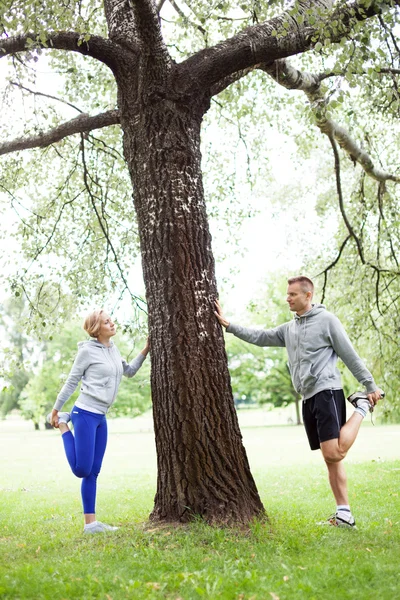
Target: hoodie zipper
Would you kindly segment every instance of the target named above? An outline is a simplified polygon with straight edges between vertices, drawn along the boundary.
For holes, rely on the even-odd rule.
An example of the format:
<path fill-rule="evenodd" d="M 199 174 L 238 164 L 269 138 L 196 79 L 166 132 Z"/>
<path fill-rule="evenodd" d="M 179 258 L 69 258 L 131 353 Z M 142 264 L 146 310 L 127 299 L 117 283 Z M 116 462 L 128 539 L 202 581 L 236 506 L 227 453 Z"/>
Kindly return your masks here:
<path fill-rule="evenodd" d="M 114 347 L 114 346 L 107 348 L 103 346 L 103 349 L 106 353 L 107 359 L 111 364 L 113 368 L 114 372 L 114 392 L 112 397 L 111 402 L 113 402 L 116 396 L 118 389 L 118 381 L 117 383 L 118 375 L 118 366 L 115 361 L 114 358 L 112 351 Z"/>

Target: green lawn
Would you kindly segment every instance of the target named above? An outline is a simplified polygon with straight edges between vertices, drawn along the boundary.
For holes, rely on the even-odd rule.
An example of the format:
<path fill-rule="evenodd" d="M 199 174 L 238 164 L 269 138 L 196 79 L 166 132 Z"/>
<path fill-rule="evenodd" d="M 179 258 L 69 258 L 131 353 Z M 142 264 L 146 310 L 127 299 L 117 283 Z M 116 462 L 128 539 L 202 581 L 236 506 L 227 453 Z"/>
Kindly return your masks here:
<path fill-rule="evenodd" d="M 400 426 L 372 426 L 365 422 L 359 437 L 346 462 L 351 502 L 359 529 L 351 531 L 319 526 L 315 522 L 328 516 L 334 507 L 320 453 L 309 451 L 302 427 L 245 427 L 243 434 L 254 476 L 270 519 L 269 524 L 255 522 L 249 531 L 210 528 L 201 522 L 178 528 L 155 528 L 146 523 L 155 491 L 156 466 L 153 433 L 135 431 L 131 421 L 110 421 L 110 439 L 103 470 L 99 480 L 98 518 L 122 527 L 112 535 L 83 536 L 78 481 L 71 474 L 64 458 L 59 433 L 55 431 L 32 432 L 25 424 L 14 421 L 0 423 L 0 491 L 0 598 L 61 599 L 92 599 L 117 600 L 122 598 L 259 600 L 400 599 L 400 533 L 399 477 L 400 469 Z"/>

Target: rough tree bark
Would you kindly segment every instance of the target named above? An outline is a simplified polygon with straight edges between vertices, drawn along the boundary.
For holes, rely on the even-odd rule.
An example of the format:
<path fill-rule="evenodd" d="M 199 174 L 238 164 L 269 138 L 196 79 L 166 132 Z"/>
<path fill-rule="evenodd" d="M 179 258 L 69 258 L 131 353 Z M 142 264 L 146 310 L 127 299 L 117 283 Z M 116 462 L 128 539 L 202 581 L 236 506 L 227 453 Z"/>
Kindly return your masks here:
<path fill-rule="evenodd" d="M 217 295 L 211 241 L 205 208 L 200 165 L 200 116 L 185 110 L 180 103 L 161 102 L 159 109 L 145 116 L 146 127 L 135 129 L 133 137 L 126 134 L 126 145 L 133 146 L 133 168 L 134 196 L 142 247 L 143 269 L 149 313 L 152 350 L 152 392 L 159 474 L 153 518 L 184 520 L 198 513 L 211 521 L 247 520 L 263 511 L 249 468 L 233 404 L 220 327 L 213 316 L 213 302 Z M 149 146 L 154 152 L 148 154 Z"/>
<path fill-rule="evenodd" d="M 60 32 L 36 43 L 82 53 L 102 61 L 113 70 L 118 89 L 118 111 L 108 116 L 115 122 L 120 122 L 124 137 L 124 151 L 133 186 L 141 245 L 143 269 L 149 313 L 154 418 L 158 463 L 158 482 L 152 519 L 160 521 L 185 521 L 197 514 L 214 523 L 246 522 L 264 513 L 243 446 L 233 401 L 222 332 L 214 314 L 214 301 L 218 296 L 202 183 L 200 145 L 201 122 L 213 95 L 240 77 L 261 65 L 310 49 L 315 42 L 315 30 L 307 21 L 307 11 L 314 6 L 329 10 L 333 4 L 330 0 L 298 1 L 298 12 L 305 15 L 301 27 L 292 15 L 285 14 L 268 22 L 252 27 L 216 46 L 197 53 L 179 65 L 173 63 L 163 42 L 154 0 L 105 0 L 105 10 L 109 31 L 109 41 L 96 37 L 82 43 L 79 34 Z M 0 56 L 25 51 L 29 35 L 2 40 Z M 81 117 L 81 132 L 93 128 L 85 117 Z M 17 148 L 6 142 L 0 150 L 5 153 Z M 380 11 L 379 7 L 369 13 L 363 13 L 362 19 Z M 273 36 L 272 31 L 285 32 L 285 37 Z M 342 6 L 344 24 L 348 7 Z M 55 140 L 48 135 L 48 144 Z"/>
<path fill-rule="evenodd" d="M 199 514 L 209 522 L 225 523 L 246 522 L 264 512 L 248 463 L 234 407 L 221 329 L 213 313 L 217 292 L 212 251 L 202 183 L 200 143 L 201 122 L 210 102 L 209 94 L 195 95 L 181 94 L 175 81 L 176 73 L 161 44 L 155 54 L 153 42 L 153 60 L 149 60 L 144 51 L 135 67 L 116 71 L 121 122 L 124 133 L 124 152 L 134 188 L 133 196 L 140 235 L 143 270 L 148 306 L 152 369 L 152 395 L 158 466 L 157 492 L 151 519 L 158 521 L 186 521 Z M 143 46 L 149 45 L 148 37 L 152 24 L 150 15 Z"/>

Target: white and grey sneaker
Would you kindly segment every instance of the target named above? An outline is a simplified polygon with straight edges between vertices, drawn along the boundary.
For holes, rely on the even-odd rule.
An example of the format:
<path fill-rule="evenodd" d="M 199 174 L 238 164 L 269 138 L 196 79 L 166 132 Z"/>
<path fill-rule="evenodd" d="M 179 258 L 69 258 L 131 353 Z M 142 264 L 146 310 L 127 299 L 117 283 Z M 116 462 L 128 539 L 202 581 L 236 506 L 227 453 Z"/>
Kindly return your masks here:
<path fill-rule="evenodd" d="M 366 392 L 357 391 L 349 396 L 347 399 L 355 408 L 360 408 L 366 411 L 369 410 L 369 412 L 373 412 L 374 406 L 370 404 L 368 397 Z"/>
<path fill-rule="evenodd" d="M 354 517 L 350 513 L 348 518 L 341 513 L 336 512 L 330 516 L 327 520 L 317 523 L 319 525 L 325 525 L 344 528 L 357 529 Z"/>
<path fill-rule="evenodd" d="M 119 529 L 118 527 L 111 526 L 107 524 L 103 523 L 99 521 L 94 521 L 93 523 L 87 524 L 84 527 L 84 533 L 87 534 L 91 534 L 104 533 L 110 531 L 115 531 Z"/>
<path fill-rule="evenodd" d="M 58 415 L 58 422 L 67 424 L 71 420 L 70 415 L 70 413 L 66 412 L 59 412 Z M 46 420 L 50 425 L 51 423 L 52 413 L 49 413 L 46 418 Z"/>
<path fill-rule="evenodd" d="M 361 409 L 361 411 L 367 413 L 368 409 L 371 414 L 374 410 L 374 405 L 371 405 L 369 401 L 368 396 L 366 392 L 358 391 L 348 396 L 347 400 L 356 408 Z M 381 398 L 385 398 L 385 393 L 381 390 Z"/>

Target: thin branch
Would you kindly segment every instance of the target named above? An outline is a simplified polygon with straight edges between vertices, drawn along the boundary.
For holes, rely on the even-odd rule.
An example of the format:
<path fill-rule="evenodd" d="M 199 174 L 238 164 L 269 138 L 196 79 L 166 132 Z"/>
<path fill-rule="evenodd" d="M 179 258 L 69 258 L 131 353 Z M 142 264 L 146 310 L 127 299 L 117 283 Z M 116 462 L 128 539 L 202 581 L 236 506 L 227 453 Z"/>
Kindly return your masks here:
<path fill-rule="evenodd" d="M 9 83 L 14 86 L 19 88 L 33 95 L 43 97 L 60 102 L 74 109 L 80 113 L 84 112 L 75 105 L 61 98 L 48 94 L 33 90 L 24 86 L 18 82 L 10 81 Z"/>
<path fill-rule="evenodd" d="M 204 36 L 206 43 L 207 41 L 207 32 L 202 26 L 191 21 L 189 18 L 178 5 L 176 1 L 177 0 L 169 0 L 171 5 L 175 10 L 182 18 L 184 22 L 190 25 L 194 28 L 198 30 Z"/>
<path fill-rule="evenodd" d="M 381 219 L 385 226 L 386 233 L 389 243 L 391 255 L 399 270 L 399 264 L 394 248 L 392 236 L 388 228 L 386 223 L 386 219 L 383 210 L 383 197 L 386 190 L 384 182 L 379 184 L 378 189 L 378 197 L 379 219 L 379 223 Z"/>
<path fill-rule="evenodd" d="M 378 18 L 382 28 L 386 31 L 386 34 L 390 34 L 389 35 L 396 50 L 397 55 L 399 58 L 400 54 L 400 49 L 398 45 L 397 46 L 397 41 L 392 32 L 393 31 L 388 31 L 387 27 L 381 16 L 378 17 Z M 393 63 L 393 56 L 391 52 L 390 46 L 387 37 L 386 39 L 386 43 L 390 53 L 391 53 L 392 57 L 392 65 Z"/>
<path fill-rule="evenodd" d="M 44 148 L 76 133 L 86 133 L 101 128 L 120 123 L 119 110 L 112 110 L 92 117 L 84 113 L 73 119 L 57 127 L 36 136 L 20 138 L 0 144 L 0 155 L 26 149 L 39 147 Z"/>
<path fill-rule="evenodd" d="M 376 265 L 366 260 L 360 238 L 356 234 L 347 216 L 344 206 L 344 202 L 342 190 L 340 171 L 340 159 L 335 140 L 332 135 L 328 135 L 334 155 L 335 171 L 338 197 L 339 201 L 339 206 L 342 217 L 351 238 L 353 238 L 356 244 L 358 254 L 363 265 L 364 265 L 372 269 L 376 277 L 375 284 L 375 301 L 378 313 L 383 315 L 380 304 L 380 283 L 382 274 L 388 274 L 386 273 L 400 275 L 400 272 L 387 269 L 383 269 Z"/>
<path fill-rule="evenodd" d="M 81 150 L 83 169 L 83 174 L 84 184 L 101 230 L 107 243 L 108 248 L 110 248 L 116 265 L 125 288 L 129 293 L 131 298 L 139 309 L 145 312 L 143 308 L 140 306 L 140 302 L 145 302 L 139 297 L 138 297 L 131 292 L 122 268 L 119 262 L 118 256 L 110 238 L 108 234 L 108 224 L 105 225 L 102 218 L 97 209 L 95 198 L 89 185 L 88 176 L 89 172 L 87 167 L 85 153 L 85 140 L 83 135 L 81 135 Z"/>
<path fill-rule="evenodd" d="M 51 231 L 47 238 L 40 248 L 38 248 L 29 265 L 26 269 L 25 276 L 37 259 L 48 246 L 52 240 L 56 232 L 58 224 L 60 221 L 64 210 L 66 206 L 73 204 L 78 197 L 82 194 L 81 190 L 75 197 L 70 200 L 63 203 L 61 207 L 54 223 Z"/>
<path fill-rule="evenodd" d="M 342 217 L 347 229 L 351 237 L 355 240 L 358 251 L 358 253 L 363 264 L 367 264 L 366 263 L 361 242 L 354 230 L 348 219 L 344 206 L 344 202 L 341 183 L 340 166 L 340 159 L 337 147 L 335 140 L 333 136 L 329 134 L 328 137 L 330 141 L 332 148 L 334 156 L 334 160 L 336 181 L 337 190 L 339 202 L 339 206 Z"/>
<path fill-rule="evenodd" d="M 88 140 L 94 147 L 96 143 L 103 147 L 102 149 L 103 153 L 110 156 L 115 160 L 121 160 L 123 163 L 125 159 L 122 154 L 115 148 L 110 146 L 103 140 L 93 135 L 88 135 Z"/>
<path fill-rule="evenodd" d="M 339 251 L 337 256 L 323 271 L 319 273 L 316 277 L 321 277 L 319 276 L 324 275 L 324 280 L 322 292 L 321 303 L 324 301 L 326 292 L 327 282 L 327 278 L 329 270 L 331 270 L 339 261 L 346 245 L 349 240 L 350 238 L 351 240 L 351 235 L 348 235 L 342 243 L 339 249 Z"/>

